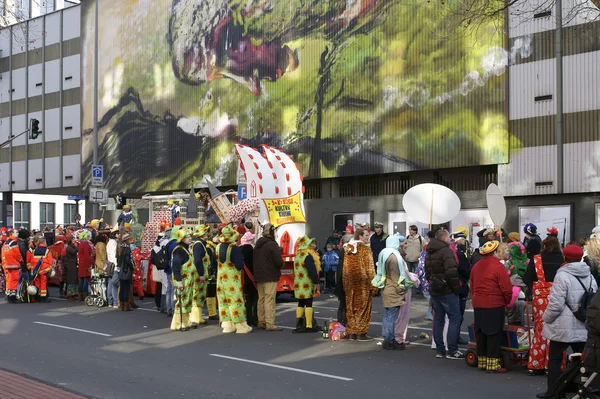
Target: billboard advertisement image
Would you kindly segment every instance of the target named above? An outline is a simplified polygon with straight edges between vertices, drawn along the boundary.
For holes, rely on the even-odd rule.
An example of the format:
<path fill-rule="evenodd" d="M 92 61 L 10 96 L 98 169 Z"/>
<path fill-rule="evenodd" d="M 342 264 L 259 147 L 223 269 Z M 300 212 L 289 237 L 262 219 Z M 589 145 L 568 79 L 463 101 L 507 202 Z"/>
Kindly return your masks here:
<path fill-rule="evenodd" d="M 435 2 L 384 0 L 159 0 L 97 0 L 99 4 L 98 84 L 99 164 L 103 165 L 106 185 L 110 192 L 139 193 L 185 189 L 209 179 L 216 185 L 236 185 L 237 163 L 233 143 L 276 146 L 292 156 L 308 179 L 504 163 L 508 162 L 509 137 L 505 107 L 505 72 L 511 55 L 504 48 L 503 20 L 494 20 L 470 30 L 451 31 L 456 21 Z M 93 139 L 95 1 L 82 2 L 82 105 L 83 125 L 82 155 L 84 171 L 92 165 Z"/>

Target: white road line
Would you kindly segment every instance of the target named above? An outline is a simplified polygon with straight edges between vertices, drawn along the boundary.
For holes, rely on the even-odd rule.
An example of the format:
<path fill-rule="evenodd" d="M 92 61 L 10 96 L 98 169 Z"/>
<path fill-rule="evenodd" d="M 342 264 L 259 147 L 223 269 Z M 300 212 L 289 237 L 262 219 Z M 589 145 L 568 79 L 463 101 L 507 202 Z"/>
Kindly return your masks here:
<path fill-rule="evenodd" d="M 112 337 L 112 335 L 108 334 L 91 331 L 87 330 L 70 327 L 59 325 L 42 322 L 36 321 L 35 320 L 34 324 L 36 324 L 48 326 L 65 329 L 82 332 L 101 336 L 108 337 Z"/>
<path fill-rule="evenodd" d="M 242 362 L 275 368 L 307 374 L 328 378 L 340 380 L 345 381 L 352 381 L 355 379 L 335 375 L 322 373 L 290 367 L 274 364 L 262 362 L 239 358 L 217 354 L 209 354 L 209 356 Z"/>
<path fill-rule="evenodd" d="M 141 306 L 139 307 L 135 310 L 139 310 L 153 312 L 159 312 L 158 310 L 154 309 L 148 309 L 142 308 Z"/>

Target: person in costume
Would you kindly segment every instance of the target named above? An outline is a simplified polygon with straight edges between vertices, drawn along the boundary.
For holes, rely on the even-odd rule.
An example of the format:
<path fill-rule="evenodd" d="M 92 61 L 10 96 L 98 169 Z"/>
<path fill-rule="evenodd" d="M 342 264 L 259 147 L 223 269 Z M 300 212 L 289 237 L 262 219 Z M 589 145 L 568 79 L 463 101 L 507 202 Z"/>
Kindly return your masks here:
<path fill-rule="evenodd" d="M 193 233 L 192 252 L 197 275 L 194 281 L 192 298 L 193 302 L 190 318 L 192 328 L 196 328 L 198 325 L 206 323 L 202 316 L 202 310 L 206 302 L 207 279 L 215 261 L 213 251 L 207 247 L 208 234 L 211 228 L 207 225 L 196 225 Z"/>
<path fill-rule="evenodd" d="M 32 249 L 27 255 L 27 261 L 31 276 L 33 279 L 33 285 L 37 287 L 40 300 L 43 304 L 49 302 L 47 289 L 48 275 L 52 270 L 53 266 L 53 259 L 52 254 L 47 247 L 45 238 L 39 235 L 34 238 L 33 243 L 36 249 Z"/>
<path fill-rule="evenodd" d="M 192 236 L 190 231 L 186 229 L 179 229 L 177 233 L 177 244 L 172 253 L 172 268 L 173 280 L 177 294 L 177 300 L 175 306 L 175 312 L 171 324 L 171 330 L 176 331 L 188 331 L 191 327 L 190 315 L 194 302 L 193 298 L 196 291 L 194 287 L 198 276 L 194 262 L 194 258 L 191 250 Z"/>
<path fill-rule="evenodd" d="M 498 258 L 503 255 L 499 253 L 500 247 L 498 241 L 493 240 L 485 243 L 479 251 L 483 258 L 473 268 L 471 275 L 471 288 L 475 322 L 474 327 L 477 345 L 478 366 L 480 370 L 484 370 L 488 372 L 505 372 L 506 368 L 501 367 L 500 361 L 501 355 L 501 339 L 503 331 L 506 306 L 510 303 L 512 295 L 512 284 L 504 266 Z"/>
<path fill-rule="evenodd" d="M 382 348 L 386 350 L 401 350 L 405 349 L 404 343 L 398 343 L 396 339 L 395 329 L 401 307 L 411 307 L 406 302 L 406 297 L 412 286 L 412 281 L 409 280 L 407 276 L 408 269 L 399 251 L 400 244 L 405 238 L 398 233 L 386 238 L 386 248 L 380 251 L 377 263 L 377 273 L 372 282 L 374 287 L 381 290 L 381 294 L 384 310 L 382 329 L 382 334 L 384 339 Z"/>
<path fill-rule="evenodd" d="M 252 328 L 246 322 L 246 312 L 243 295 L 242 280 L 242 271 L 244 267 L 244 261 L 242 252 L 239 246 L 237 246 L 238 232 L 231 226 L 226 226 L 221 230 L 220 243 L 216 250 L 218 266 L 217 279 L 217 295 L 221 325 L 223 329 L 223 333 L 231 333 L 235 332 L 240 334 L 252 332 Z"/>
<path fill-rule="evenodd" d="M 174 200 L 170 199 L 167 203 L 169 212 L 171 213 L 171 224 L 175 224 L 176 219 L 179 218 L 181 209 L 180 206 L 180 202 L 175 202 Z"/>
<path fill-rule="evenodd" d="M 89 280 L 91 276 L 91 269 L 93 266 L 94 246 L 89 240 L 91 235 L 88 231 L 83 231 L 79 233 L 78 258 L 78 267 L 79 289 L 79 301 L 84 301 L 87 297 L 89 293 Z"/>
<path fill-rule="evenodd" d="M 526 305 L 524 301 L 526 292 L 526 286 L 523 281 L 523 277 L 527 269 L 529 261 L 525 248 L 519 241 L 514 241 L 509 244 L 509 251 L 510 257 L 505 266 L 510 277 L 513 288 L 513 293 L 512 298 L 507 310 L 507 323 L 510 325 L 523 325 L 523 314 Z"/>
<path fill-rule="evenodd" d="M 298 305 L 296 309 L 296 314 L 297 324 L 294 332 L 314 332 L 319 331 L 319 327 L 313 324 L 314 316 L 312 304 L 317 291 L 319 281 L 320 263 L 319 257 L 314 251 L 310 249 L 314 240 L 305 235 L 297 240 L 297 250 L 294 262 L 294 295 L 298 300 Z"/>
<path fill-rule="evenodd" d="M 121 237 L 117 250 L 117 265 L 119 281 L 119 306 L 121 311 L 133 311 L 130 300 L 130 295 L 132 284 L 133 269 L 135 268 L 133 256 L 131 250 L 131 243 L 133 242 L 133 238 L 129 233 L 125 233 Z"/>
<path fill-rule="evenodd" d="M 17 295 L 21 266 L 25 261 L 23 258 L 19 249 L 17 238 L 18 232 L 13 229 L 2 247 L 2 265 L 6 274 L 6 288 L 7 298 L 10 303 L 18 303 Z"/>
<path fill-rule="evenodd" d="M 534 326 L 534 335 L 532 339 L 529 354 L 528 369 L 527 373 L 531 376 L 538 375 L 544 375 L 548 366 L 548 359 L 549 341 L 542 336 L 542 332 L 544 325 L 543 315 L 548 305 L 549 297 L 555 276 L 559 269 L 564 263 L 564 257 L 557 237 L 549 234 L 543 243 L 542 253 L 534 256 L 533 266 L 529 263 L 524 278 L 524 282 L 529 285 L 527 278 L 532 268 L 535 272 L 532 287 L 532 293 L 533 299 L 532 303 Z"/>
<path fill-rule="evenodd" d="M 119 228 L 124 227 L 129 227 L 133 222 L 134 224 L 133 217 L 133 216 L 130 205 L 127 204 L 123 206 L 123 210 L 121 214 L 119 216 L 117 222 L 117 224 Z"/>
<path fill-rule="evenodd" d="M 346 299 L 347 332 L 351 339 L 366 341 L 373 340 L 367 333 L 371 322 L 372 314 L 372 294 L 374 290 L 370 284 L 375 275 L 372 253 L 367 244 L 369 241 L 369 234 L 368 230 L 361 228 L 356 228 L 354 235 L 354 239 L 344 245 L 344 251 L 343 282 Z"/>
<path fill-rule="evenodd" d="M 216 252 L 216 248 L 219 242 L 220 231 L 214 230 L 209 234 L 209 238 L 206 244 L 207 248 L 213 253 L 213 262 L 207 280 L 207 296 L 206 303 L 209 320 L 219 320 L 217 309 L 217 283 L 216 279 L 217 271 Z"/>
<path fill-rule="evenodd" d="M 78 286 L 79 280 L 78 280 L 77 257 L 78 249 L 73 236 L 69 236 L 66 240 L 66 244 L 62 254 L 62 259 L 63 269 L 62 280 L 65 285 L 64 293 L 68 301 L 73 301 L 77 300 L 78 292 Z"/>

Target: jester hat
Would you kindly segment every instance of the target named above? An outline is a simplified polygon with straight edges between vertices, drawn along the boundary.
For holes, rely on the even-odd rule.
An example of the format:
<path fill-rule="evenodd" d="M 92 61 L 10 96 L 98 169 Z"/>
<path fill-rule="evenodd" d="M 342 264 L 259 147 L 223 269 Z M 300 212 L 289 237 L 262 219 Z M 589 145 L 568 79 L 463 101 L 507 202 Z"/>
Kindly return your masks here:
<path fill-rule="evenodd" d="M 297 245 L 298 250 L 306 250 L 310 248 L 310 246 L 314 241 L 314 239 L 309 237 L 306 235 L 304 235 L 304 236 L 299 239 L 298 238 Z"/>

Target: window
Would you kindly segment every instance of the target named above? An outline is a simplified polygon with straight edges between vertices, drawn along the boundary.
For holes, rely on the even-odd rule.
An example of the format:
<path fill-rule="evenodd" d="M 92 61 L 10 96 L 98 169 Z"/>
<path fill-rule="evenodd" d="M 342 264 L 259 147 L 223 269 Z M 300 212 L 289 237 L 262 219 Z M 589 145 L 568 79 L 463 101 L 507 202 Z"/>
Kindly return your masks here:
<path fill-rule="evenodd" d="M 41 14 L 44 14 L 52 12 L 55 10 L 55 0 L 41 0 L 40 3 L 40 8 Z"/>
<path fill-rule="evenodd" d="M 53 228 L 55 224 L 55 203 L 40 203 L 40 230 L 42 230 L 46 227 Z"/>
<path fill-rule="evenodd" d="M 77 205 L 73 204 L 64 204 L 64 225 L 67 225 L 75 223 L 75 215 L 77 212 Z"/>
<path fill-rule="evenodd" d="M 17 0 L 15 3 L 16 10 L 15 11 L 15 15 L 19 17 L 21 19 L 29 19 L 30 17 L 30 1 L 28 0 Z"/>
<path fill-rule="evenodd" d="M 30 202 L 14 202 L 14 228 L 18 228 L 22 227 L 28 229 L 30 228 L 30 209 L 31 205 Z"/>

